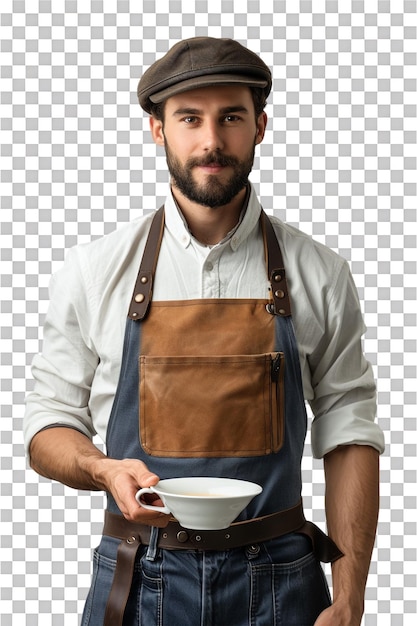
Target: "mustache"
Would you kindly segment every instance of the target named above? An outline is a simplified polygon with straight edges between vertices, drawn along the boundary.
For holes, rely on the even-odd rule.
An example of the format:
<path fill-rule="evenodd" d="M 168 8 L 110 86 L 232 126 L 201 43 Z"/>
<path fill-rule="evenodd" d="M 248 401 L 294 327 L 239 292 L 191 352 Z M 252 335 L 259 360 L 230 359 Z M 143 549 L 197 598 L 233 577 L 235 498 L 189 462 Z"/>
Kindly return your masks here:
<path fill-rule="evenodd" d="M 215 164 L 223 167 L 230 166 L 235 166 L 239 163 L 238 159 L 234 157 L 221 154 L 221 153 L 214 152 L 208 154 L 203 157 L 197 157 L 191 158 L 187 160 L 187 167 L 191 169 L 191 168 L 201 166 L 209 166 Z"/>

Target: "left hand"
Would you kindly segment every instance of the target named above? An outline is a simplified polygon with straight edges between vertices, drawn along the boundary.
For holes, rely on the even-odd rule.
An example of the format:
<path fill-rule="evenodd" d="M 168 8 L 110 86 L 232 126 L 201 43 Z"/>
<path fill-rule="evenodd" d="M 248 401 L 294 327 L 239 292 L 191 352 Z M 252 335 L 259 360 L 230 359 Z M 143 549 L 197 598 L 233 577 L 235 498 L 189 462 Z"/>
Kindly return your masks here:
<path fill-rule="evenodd" d="M 361 626 L 361 612 L 355 614 L 347 605 L 340 606 L 336 603 L 335 603 L 320 614 L 314 625 L 315 626 Z"/>

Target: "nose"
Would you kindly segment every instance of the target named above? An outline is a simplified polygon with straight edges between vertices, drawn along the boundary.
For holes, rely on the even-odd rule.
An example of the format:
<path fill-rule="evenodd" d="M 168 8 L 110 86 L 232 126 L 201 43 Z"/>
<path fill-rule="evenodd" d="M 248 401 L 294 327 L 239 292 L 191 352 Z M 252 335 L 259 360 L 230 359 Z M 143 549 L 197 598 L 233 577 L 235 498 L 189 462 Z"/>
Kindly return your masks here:
<path fill-rule="evenodd" d="M 202 135 L 203 149 L 208 152 L 216 150 L 223 150 L 224 146 L 224 142 L 222 134 L 222 130 L 220 125 L 217 120 L 206 120 L 202 130 Z"/>

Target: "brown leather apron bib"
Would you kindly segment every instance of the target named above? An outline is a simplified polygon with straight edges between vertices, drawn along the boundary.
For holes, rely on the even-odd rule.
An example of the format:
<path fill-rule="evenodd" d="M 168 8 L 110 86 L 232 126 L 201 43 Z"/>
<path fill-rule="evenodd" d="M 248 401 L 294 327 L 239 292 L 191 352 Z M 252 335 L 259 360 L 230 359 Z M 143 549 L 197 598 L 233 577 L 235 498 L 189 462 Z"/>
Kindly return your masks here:
<path fill-rule="evenodd" d="M 195 457 L 249 456 L 267 454 L 278 451 L 282 445 L 284 425 L 283 393 L 283 354 L 272 352 L 274 340 L 274 318 L 265 311 L 265 301 L 226 300 L 154 302 L 149 316 L 143 324 L 140 364 L 140 436 L 143 449 L 150 455 L 170 457 Z M 250 353 L 255 343 L 256 352 Z"/>
<path fill-rule="evenodd" d="M 274 351 L 275 333 L 274 313 L 278 302 L 280 315 L 290 315 L 290 310 L 282 259 L 275 259 L 270 278 L 277 286 L 271 301 L 256 299 L 218 299 L 152 302 L 152 306 L 148 309 L 154 272 L 156 266 L 163 227 L 162 215 L 157 212 L 142 261 L 129 314 L 132 319 L 143 321 L 139 362 L 140 434 L 141 445 L 147 454 L 163 457 L 231 457 L 264 455 L 279 451 L 284 440 L 284 354 Z M 277 246 L 267 246 L 269 220 L 262 220 L 266 257 L 269 249 L 276 250 Z"/>

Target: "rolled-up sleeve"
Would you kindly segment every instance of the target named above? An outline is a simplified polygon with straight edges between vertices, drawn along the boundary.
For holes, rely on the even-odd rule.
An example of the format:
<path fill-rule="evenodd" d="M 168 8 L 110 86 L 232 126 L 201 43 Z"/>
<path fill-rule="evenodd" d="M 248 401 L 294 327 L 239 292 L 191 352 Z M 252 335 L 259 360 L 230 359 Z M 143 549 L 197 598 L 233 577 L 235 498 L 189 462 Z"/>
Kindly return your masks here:
<path fill-rule="evenodd" d="M 27 395 L 24 422 L 24 432 L 25 448 L 28 453 L 31 440 L 36 433 L 45 428 L 54 424 L 76 428 L 91 439 L 95 433 L 89 409 L 89 402 L 91 385 L 99 359 L 89 339 L 90 318 L 88 297 L 83 285 L 83 281 L 75 253 L 70 251 L 63 268 L 52 277 L 50 285 L 50 303 L 44 326 L 42 353 L 35 356 L 32 365 L 32 372 L 34 380 L 34 390 Z"/>
<path fill-rule="evenodd" d="M 314 351 L 308 357 L 312 387 L 314 395 L 310 402 L 314 415 L 311 434 L 312 449 L 315 457 L 320 458 L 338 446 L 351 444 L 370 445 L 382 453 L 384 449 L 384 436 L 379 426 L 375 423 L 376 411 L 376 386 L 371 365 L 363 356 L 362 337 L 366 329 L 363 320 L 357 293 L 348 265 L 345 261 L 341 265 L 339 274 L 333 277 L 333 285 L 328 294 L 324 332 Z"/>

